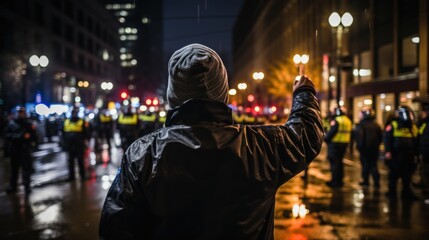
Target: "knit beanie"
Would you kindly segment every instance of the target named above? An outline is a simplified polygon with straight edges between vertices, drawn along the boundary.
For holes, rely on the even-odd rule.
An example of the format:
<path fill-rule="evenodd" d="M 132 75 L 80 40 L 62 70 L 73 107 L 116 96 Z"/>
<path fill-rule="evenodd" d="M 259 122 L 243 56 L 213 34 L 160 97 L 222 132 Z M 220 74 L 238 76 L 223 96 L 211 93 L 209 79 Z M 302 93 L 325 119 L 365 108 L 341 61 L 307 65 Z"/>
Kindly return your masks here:
<path fill-rule="evenodd" d="M 178 106 L 190 99 L 201 99 L 219 101 L 226 103 L 228 102 L 228 79 L 226 69 L 221 59 L 217 53 L 209 47 L 199 44 L 190 44 L 176 51 L 171 57 L 168 64 L 168 74 L 167 101 L 170 107 L 173 108 Z"/>

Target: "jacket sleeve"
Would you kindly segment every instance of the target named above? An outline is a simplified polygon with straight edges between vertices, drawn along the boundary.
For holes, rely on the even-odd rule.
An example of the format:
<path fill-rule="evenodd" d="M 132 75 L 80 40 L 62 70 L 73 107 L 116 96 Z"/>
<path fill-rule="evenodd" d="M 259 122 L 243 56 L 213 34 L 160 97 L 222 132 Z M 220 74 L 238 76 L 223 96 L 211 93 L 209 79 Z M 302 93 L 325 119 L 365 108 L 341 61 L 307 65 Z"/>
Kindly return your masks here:
<path fill-rule="evenodd" d="M 391 151 L 393 147 L 393 128 L 391 124 L 389 124 L 385 127 L 384 132 L 383 140 L 384 144 L 384 151 L 387 152 L 391 152 Z"/>
<path fill-rule="evenodd" d="M 107 195 L 102 211 L 99 228 L 100 239 L 106 240 L 110 239 L 114 240 L 121 239 L 151 239 L 152 233 L 151 231 L 155 229 L 153 226 L 156 222 L 154 217 L 149 211 L 148 203 L 141 190 L 136 184 L 138 177 L 135 173 L 136 171 L 128 156 L 127 152 L 123 157 L 121 167 L 118 172 Z"/>
<path fill-rule="evenodd" d="M 279 160 L 281 167 L 279 182 L 280 185 L 307 167 L 310 163 L 320 152 L 323 140 L 324 131 L 318 102 L 316 98 L 314 88 L 295 91 L 293 101 L 291 113 L 281 133 L 280 140 L 278 147 Z"/>
<path fill-rule="evenodd" d="M 330 127 L 330 130 L 327 132 L 325 138 L 324 136 L 324 140 L 326 143 L 330 143 L 333 138 L 336 134 L 338 130 L 338 127 L 339 125 L 335 119 L 331 119 L 329 123 Z"/>

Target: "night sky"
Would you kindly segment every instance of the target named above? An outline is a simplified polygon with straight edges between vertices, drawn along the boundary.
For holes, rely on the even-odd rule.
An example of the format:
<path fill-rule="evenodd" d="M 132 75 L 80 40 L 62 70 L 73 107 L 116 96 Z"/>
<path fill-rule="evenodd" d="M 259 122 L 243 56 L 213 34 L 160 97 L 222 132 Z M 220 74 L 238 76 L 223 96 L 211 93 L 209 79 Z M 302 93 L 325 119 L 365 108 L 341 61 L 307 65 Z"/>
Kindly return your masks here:
<path fill-rule="evenodd" d="M 243 3 L 243 0 L 187 0 L 183 1 L 171 0 L 164 0 L 164 43 L 165 55 L 164 57 L 167 62 L 169 58 L 174 51 L 190 43 L 200 43 L 208 46 L 216 51 L 222 58 L 229 71 L 231 71 L 232 61 L 232 32 L 235 21 Z"/>

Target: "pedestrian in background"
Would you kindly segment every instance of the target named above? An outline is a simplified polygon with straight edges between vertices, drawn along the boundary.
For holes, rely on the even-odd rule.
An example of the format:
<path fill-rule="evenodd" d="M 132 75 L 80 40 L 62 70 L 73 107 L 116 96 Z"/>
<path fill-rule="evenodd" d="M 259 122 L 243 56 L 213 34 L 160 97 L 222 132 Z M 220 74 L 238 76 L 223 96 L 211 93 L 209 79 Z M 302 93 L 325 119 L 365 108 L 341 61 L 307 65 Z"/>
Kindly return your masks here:
<path fill-rule="evenodd" d="M 420 157 L 419 156 L 420 163 L 419 161 L 420 186 L 424 192 L 429 193 L 429 105 L 425 104 L 422 108 L 421 115 L 421 120 L 419 126 L 419 151 Z"/>
<path fill-rule="evenodd" d="M 380 152 L 380 145 L 383 139 L 383 132 L 381 126 L 375 122 L 375 118 L 374 111 L 370 108 L 364 107 L 360 112 L 360 121 L 355 129 L 355 141 L 360 155 L 360 159 L 362 167 L 361 174 L 362 180 L 359 184 L 367 188 L 370 184 L 369 177 L 372 177 L 374 187 L 378 189 L 380 186 L 380 177 L 377 164 Z"/>
<path fill-rule="evenodd" d="M 333 117 L 330 122 L 330 126 L 329 130 L 326 134 L 324 140 L 328 145 L 328 158 L 330 165 L 331 177 L 331 181 L 325 183 L 330 187 L 343 187 L 344 168 L 343 159 L 351 140 L 352 127 L 352 123 L 350 119 L 345 115 L 345 111 L 339 107 L 335 107 L 332 113 Z"/>
<path fill-rule="evenodd" d="M 414 115 L 411 109 L 407 106 L 400 106 L 395 112 L 395 117 L 385 128 L 384 134 L 385 162 L 389 169 L 388 178 L 388 190 L 387 195 L 390 199 L 395 200 L 397 196 L 397 183 L 400 178 L 402 181 L 402 191 L 401 196 L 403 199 L 414 200 L 418 199 L 411 190 L 411 177 L 416 167 L 416 159 L 418 140 L 417 136 L 418 130 L 414 122 Z"/>
<path fill-rule="evenodd" d="M 130 105 L 129 105 L 124 108 L 123 112 L 119 115 L 117 122 L 117 126 L 120 134 L 121 142 L 121 146 L 122 148 L 124 153 L 131 144 L 139 137 L 141 124 L 139 119 L 137 113 L 135 113 Z"/>
<path fill-rule="evenodd" d="M 215 51 L 203 45 L 191 44 L 175 52 L 169 60 L 169 78 L 167 92 L 167 100 L 170 107 L 164 127 L 135 141 L 123 156 L 121 168 L 108 193 L 103 209 L 100 224 L 100 239 L 273 239 L 275 198 L 276 191 L 284 183 L 303 170 L 319 153 L 323 139 L 323 128 L 313 82 L 304 76 L 293 85 L 293 102 L 290 117 L 284 125 L 271 126 L 233 124 L 232 111 L 228 106 L 228 84 L 227 73 L 221 59 Z"/>
<path fill-rule="evenodd" d="M 17 117 L 9 121 L 5 131 L 5 139 L 7 142 L 8 152 L 10 159 L 10 177 L 9 186 L 6 191 L 8 193 L 13 193 L 17 191 L 17 183 L 20 169 L 21 169 L 22 183 L 24 185 L 24 189 L 27 194 L 31 192 L 30 181 L 31 183 L 32 163 L 32 159 L 31 154 L 32 150 L 37 144 L 37 139 L 35 127 L 27 117 L 26 109 L 20 106 L 17 110 Z"/>
<path fill-rule="evenodd" d="M 139 118 L 141 126 L 140 127 L 140 134 L 138 135 L 142 136 L 148 134 L 152 132 L 156 129 L 156 123 L 157 117 L 155 112 L 152 112 L 148 110 L 145 111 L 139 114 Z"/>
<path fill-rule="evenodd" d="M 65 148 L 68 153 L 69 180 L 70 181 L 75 180 L 75 159 L 77 162 L 80 178 L 83 182 L 84 179 L 85 181 L 86 173 L 84 158 L 84 154 L 90 138 L 90 132 L 88 128 L 88 123 L 78 116 L 79 112 L 79 108 L 74 107 L 71 112 L 71 116 L 64 121 L 63 134 Z"/>
<path fill-rule="evenodd" d="M 112 117 L 108 109 L 101 109 L 95 120 L 95 126 L 96 134 L 95 141 L 95 151 L 99 151 L 103 150 L 101 149 L 103 142 L 107 143 L 108 147 L 109 155 L 111 152 L 111 139 L 113 138 L 113 134 L 114 122 Z"/>

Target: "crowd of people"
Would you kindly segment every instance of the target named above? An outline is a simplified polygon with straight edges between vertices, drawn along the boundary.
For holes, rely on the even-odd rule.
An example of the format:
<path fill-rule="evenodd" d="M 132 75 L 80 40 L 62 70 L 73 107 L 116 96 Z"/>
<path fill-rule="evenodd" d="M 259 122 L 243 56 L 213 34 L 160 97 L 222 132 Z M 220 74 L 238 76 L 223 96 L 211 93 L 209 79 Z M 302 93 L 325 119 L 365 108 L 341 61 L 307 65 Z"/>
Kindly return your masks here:
<path fill-rule="evenodd" d="M 109 155 L 113 145 L 122 148 L 124 152 L 131 143 L 141 136 L 155 130 L 163 125 L 166 117 L 158 116 L 158 112 L 137 112 L 136 109 L 129 106 L 125 106 L 116 117 L 107 109 L 101 109 L 97 111 L 93 118 L 89 118 L 87 114 L 85 115 L 80 107 L 74 107 L 70 108 L 69 114 L 66 113 L 59 115 L 55 113 L 43 118 L 34 117 L 33 114 L 29 114 L 28 109 L 21 107 L 14 109 L 5 121 L 4 127 L 2 131 L 4 139 L 4 156 L 10 159 L 10 174 L 9 185 L 6 191 L 8 193 L 15 193 L 18 189 L 18 176 L 22 176 L 22 182 L 26 193 L 30 193 L 31 189 L 30 185 L 33 166 L 31 154 L 35 151 L 41 143 L 48 142 L 53 142 L 54 137 L 57 137 L 58 143 L 67 154 L 69 171 L 68 180 L 71 181 L 75 180 L 76 165 L 80 180 L 86 180 L 86 175 L 85 154 L 92 139 L 94 144 L 93 149 L 96 153 L 103 150 L 102 145 L 107 144 Z M 120 142 L 117 142 L 113 139 L 116 131 L 119 135 Z"/>
<path fill-rule="evenodd" d="M 335 188 L 342 187 L 344 183 L 344 164 L 343 160 L 348 147 L 355 144 L 359 152 L 360 163 L 362 167 L 361 174 L 362 181 L 358 183 L 364 187 L 372 185 L 376 189 L 380 189 L 380 178 L 378 160 L 382 159 L 388 170 L 388 192 L 385 194 L 392 200 L 396 200 L 398 193 L 397 187 L 400 180 L 401 182 L 401 198 L 409 200 L 418 200 L 419 198 L 412 190 L 412 185 L 422 188 L 426 193 L 429 189 L 429 173 L 428 169 L 429 157 L 429 129 L 426 128 L 429 123 L 429 106 L 423 106 L 420 117 L 418 120 L 409 106 L 400 105 L 387 120 L 383 127 L 376 122 L 374 112 L 371 108 L 365 107 L 360 110 L 360 120 L 353 129 L 352 122 L 345 112 L 343 108 L 337 107 L 331 112 L 325 128 L 326 133 L 324 140 L 328 144 L 327 158 L 330 164 L 331 180 L 326 183 L 329 187 Z M 418 168 L 419 172 L 420 182 L 412 184 L 412 176 Z"/>

